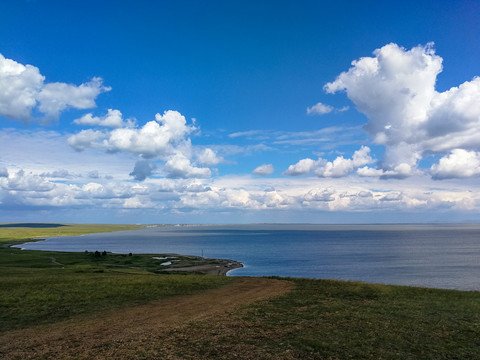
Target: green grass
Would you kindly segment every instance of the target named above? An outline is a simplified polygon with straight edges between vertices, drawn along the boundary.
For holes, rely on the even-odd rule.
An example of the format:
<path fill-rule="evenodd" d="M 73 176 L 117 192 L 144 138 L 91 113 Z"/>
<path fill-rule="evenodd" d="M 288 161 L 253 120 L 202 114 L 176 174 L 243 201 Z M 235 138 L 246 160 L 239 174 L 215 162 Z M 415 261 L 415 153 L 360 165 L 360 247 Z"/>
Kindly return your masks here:
<path fill-rule="evenodd" d="M 480 292 L 470 292 L 395 286 L 324 280 L 288 279 L 296 284 L 294 290 L 280 297 L 245 307 L 208 321 L 190 323 L 186 328 L 178 329 L 144 346 L 146 352 L 164 353 L 167 344 L 172 358 L 237 359 L 480 359 Z M 63 231 L 64 235 L 89 230 L 114 229 L 109 227 L 72 225 L 68 227 L 41 229 L 0 227 L 0 237 L 4 242 L 0 246 L 0 331 L 28 327 L 34 324 L 53 322 L 71 317 L 142 303 L 171 296 L 190 293 L 222 285 L 235 279 L 197 275 L 159 275 L 153 274 L 159 263 L 149 255 L 113 255 L 96 257 L 91 253 L 67 253 L 36 251 L 22 251 L 5 246 L 14 241 L 37 235 L 37 231 L 46 236 L 48 232 Z M 186 256 L 185 263 L 195 261 Z"/>
<path fill-rule="evenodd" d="M 243 309 L 223 321 L 212 323 L 192 323 L 186 331 L 188 337 L 181 337 L 173 333 L 167 341 L 176 343 L 177 355 L 181 358 L 193 358 L 195 354 L 201 354 L 204 359 L 228 359 L 227 354 L 239 353 L 244 354 L 241 358 L 274 359 L 480 359 L 480 293 L 371 284 L 324 280 L 294 279 L 296 289 L 284 296 Z"/>
<path fill-rule="evenodd" d="M 8 268 L 2 267 L 0 279 L 0 331 L 26 327 L 36 324 L 45 323 L 50 323 L 68 318 L 76 315 L 85 314 L 132 305 L 140 304 L 176 295 L 184 295 L 226 284 L 231 279 L 224 277 L 217 277 L 197 275 L 158 275 L 146 273 L 123 272 L 99 270 L 77 271 L 70 269 L 38 268 Z"/>
<path fill-rule="evenodd" d="M 148 254 L 113 254 L 109 253 L 105 256 L 97 256 L 93 253 L 77 253 L 23 250 L 8 247 L 12 244 L 17 244 L 25 241 L 32 237 L 77 235 L 87 233 L 134 229 L 139 226 L 99 225 L 77 225 L 69 224 L 68 226 L 45 228 L 19 227 L 0 227 L 0 331 L 27 327 L 35 324 L 50 323 L 74 316 L 143 303 L 171 296 L 189 294 L 197 291 L 220 286 L 232 281 L 232 278 L 195 275 L 156 275 L 152 273 L 161 268 L 160 264 L 167 260 L 157 260 Z M 193 262 L 192 257 L 178 257 L 179 263 L 187 265 Z"/>

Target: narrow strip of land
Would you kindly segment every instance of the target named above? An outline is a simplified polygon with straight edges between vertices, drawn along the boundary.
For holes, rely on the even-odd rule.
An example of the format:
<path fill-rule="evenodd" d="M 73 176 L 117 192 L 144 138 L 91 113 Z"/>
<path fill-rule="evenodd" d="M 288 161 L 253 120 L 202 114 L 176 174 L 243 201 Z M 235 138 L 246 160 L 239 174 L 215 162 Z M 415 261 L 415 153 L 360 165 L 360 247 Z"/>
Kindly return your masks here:
<path fill-rule="evenodd" d="M 143 358 L 140 350 L 143 342 L 157 341 L 161 348 L 161 339 L 171 332 L 194 321 L 206 321 L 222 314 L 232 311 L 240 306 L 284 294 L 292 288 L 292 283 L 288 281 L 260 278 L 240 278 L 236 281 L 223 287 L 187 296 L 179 296 L 138 306 L 68 320 L 57 323 L 8 332 L 0 334 L 0 359 L 71 359 Z"/>
<path fill-rule="evenodd" d="M 185 267 L 174 267 L 176 266 L 167 267 L 164 271 L 173 273 L 178 272 L 196 272 L 211 275 L 225 275 L 231 270 L 244 267 L 240 262 L 228 260 L 218 259 L 220 260 L 215 260 L 215 264 L 208 264 Z M 208 258 L 203 261 L 208 262 Z"/>

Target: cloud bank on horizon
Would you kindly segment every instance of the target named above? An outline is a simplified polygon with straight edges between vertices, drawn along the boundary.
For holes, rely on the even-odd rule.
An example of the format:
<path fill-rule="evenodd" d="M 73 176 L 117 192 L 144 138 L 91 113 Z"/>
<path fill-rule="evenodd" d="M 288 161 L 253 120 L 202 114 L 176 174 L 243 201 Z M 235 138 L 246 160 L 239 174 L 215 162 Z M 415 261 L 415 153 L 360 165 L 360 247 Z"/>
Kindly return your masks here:
<path fill-rule="evenodd" d="M 480 172 L 480 78 L 476 77 L 444 92 L 436 91 L 437 76 L 442 72 L 442 58 L 436 54 L 431 43 L 409 49 L 390 43 L 374 51 L 372 56 L 353 60 L 350 68 L 323 86 L 326 94 L 345 93 L 357 111 L 365 115 L 367 122 L 363 127 L 367 142 L 349 141 L 345 134 L 359 130 L 346 127 L 327 127 L 309 132 L 271 132 L 254 129 L 224 135 L 218 143 L 203 135 L 196 120 L 189 121 L 177 110 L 169 108 L 143 124 L 137 118 L 124 118 L 120 109 L 110 108 L 99 114 L 88 112 L 73 120 L 67 130 L 1 129 L 0 133 L 3 149 L 0 159 L 0 209 L 36 209 L 44 211 L 63 208 L 93 208 L 123 211 L 139 210 L 168 212 L 172 217 L 205 212 L 225 212 L 241 210 L 264 211 L 336 211 L 359 212 L 451 210 L 468 211 L 480 209 L 478 178 Z M 21 64 L 0 54 L 0 115 L 10 121 L 44 125 L 53 121 L 63 122 L 62 113 L 69 109 L 84 110 L 95 108 L 97 96 L 111 90 L 99 76 L 79 85 L 57 82 L 49 83 L 36 66 Z M 282 169 L 280 160 L 262 160 L 273 152 L 288 153 L 287 147 L 314 146 L 323 142 L 334 142 L 342 137 L 354 150 L 349 157 L 344 150 L 334 158 L 312 151 L 317 157 L 300 158 Z M 235 167 L 239 162 L 228 159 L 234 154 L 248 156 L 253 153 L 264 156 L 246 172 L 222 170 L 221 166 Z M 347 106 L 337 108 L 324 102 L 306 108 L 308 116 L 353 112 Z M 248 137 L 258 143 L 247 146 L 229 145 L 228 140 Z M 47 148 L 53 147 L 60 152 L 54 160 Z M 421 162 L 427 158 L 435 160 L 426 167 Z M 22 141 L 32 149 L 19 149 Z"/>

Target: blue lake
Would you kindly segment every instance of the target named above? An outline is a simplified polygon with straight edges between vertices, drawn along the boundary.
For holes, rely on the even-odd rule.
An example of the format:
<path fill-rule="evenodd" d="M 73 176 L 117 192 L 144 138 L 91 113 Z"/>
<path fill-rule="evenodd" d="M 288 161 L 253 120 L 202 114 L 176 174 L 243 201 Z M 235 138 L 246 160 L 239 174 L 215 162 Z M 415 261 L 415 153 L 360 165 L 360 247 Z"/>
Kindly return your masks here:
<path fill-rule="evenodd" d="M 246 266 L 228 273 L 232 276 L 283 276 L 351 280 L 358 280 L 367 282 L 469 290 L 480 290 L 480 224 L 360 225 L 252 224 L 248 225 L 215 225 L 148 227 L 140 230 L 66 237 L 55 237 L 39 242 L 23 244 L 21 248 L 41 250 L 72 251 L 77 252 L 103 250 L 119 253 L 150 253 L 155 254 L 172 253 L 238 260 Z"/>

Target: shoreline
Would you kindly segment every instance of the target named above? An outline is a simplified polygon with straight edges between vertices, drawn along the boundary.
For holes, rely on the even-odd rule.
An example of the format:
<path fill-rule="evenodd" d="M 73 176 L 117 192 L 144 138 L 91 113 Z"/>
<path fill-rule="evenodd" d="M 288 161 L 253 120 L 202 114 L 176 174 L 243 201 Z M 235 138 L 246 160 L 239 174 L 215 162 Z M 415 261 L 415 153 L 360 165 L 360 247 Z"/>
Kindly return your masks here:
<path fill-rule="evenodd" d="M 171 259 L 170 264 L 159 264 L 160 267 L 154 273 L 160 274 L 171 273 L 186 273 L 199 273 L 207 275 L 227 276 L 227 273 L 232 270 L 244 267 L 243 263 L 234 260 L 226 259 L 217 259 L 205 258 L 200 256 L 177 254 L 148 254 L 136 253 L 135 255 L 147 256 L 164 260 Z M 46 238 L 32 238 L 27 241 L 23 241 L 19 244 L 14 242 L 7 245 L 8 248 L 17 249 L 21 251 L 31 251 L 40 252 L 44 251 L 62 253 L 81 254 L 81 252 L 46 250 L 40 250 L 28 249 L 21 247 L 22 245 L 33 242 L 44 241 Z M 192 260 L 199 263 L 194 265 L 188 265 L 183 262 L 186 260 Z M 124 256 L 128 254 L 108 252 L 107 254 Z"/>
<path fill-rule="evenodd" d="M 268 276 L 293 277 L 319 279 L 335 279 L 349 281 L 361 281 L 374 284 L 374 283 L 395 285 L 417 287 L 423 287 L 439 289 L 448 289 L 466 291 L 480 291 L 478 284 L 478 279 L 467 277 L 462 274 L 461 281 L 457 281 L 457 276 L 453 272 L 449 273 L 449 277 L 444 276 L 438 279 L 433 276 L 425 276 L 425 280 L 420 276 L 416 276 L 412 271 L 420 271 L 418 266 L 412 268 L 411 273 L 405 273 L 403 277 L 397 271 L 388 276 L 381 275 L 383 272 L 368 273 L 364 276 L 360 274 L 348 272 L 342 273 L 335 273 L 328 268 L 323 272 L 315 272 L 316 268 L 308 266 L 304 272 L 302 266 L 309 260 L 313 265 L 322 260 L 312 256 L 308 252 L 301 260 L 297 258 L 298 267 L 292 267 L 284 266 L 282 267 L 278 266 L 272 271 L 266 272 L 262 269 L 270 264 L 267 260 L 257 263 L 254 256 L 249 257 L 250 253 L 229 251 L 225 248 L 216 248 L 221 250 L 215 251 L 216 259 L 207 259 L 200 257 L 198 244 L 193 244 L 193 246 L 176 248 L 173 246 L 169 247 L 167 246 L 149 247 L 147 246 L 139 247 L 140 253 L 133 253 L 136 255 L 144 254 L 148 256 L 156 256 L 153 254 L 166 254 L 162 251 L 167 251 L 171 256 L 165 255 L 165 262 L 151 261 L 145 257 L 143 261 L 145 265 L 140 265 L 138 259 L 134 256 L 135 259 L 131 258 L 124 259 L 120 261 L 116 261 L 114 265 L 107 265 L 111 262 L 105 258 L 98 258 L 93 262 L 89 259 L 90 263 L 103 264 L 110 267 L 121 268 L 119 267 L 144 269 L 148 268 L 149 271 L 157 273 L 179 273 L 184 272 L 222 275 L 235 276 Z M 51 234 L 45 234 L 43 230 L 34 229 L 28 232 L 29 238 L 12 246 L 20 249 L 30 248 L 29 243 L 41 241 L 46 238 L 52 237 Z M 445 249 L 450 249 L 455 250 L 454 245 L 458 247 L 456 243 L 452 245 L 449 239 L 454 237 L 458 234 L 463 235 L 464 233 L 461 227 L 457 232 L 456 227 L 460 224 L 453 224 L 455 228 L 455 232 L 449 233 L 441 233 Z M 127 239 L 126 246 L 110 247 L 114 251 L 125 251 L 135 244 L 133 240 L 135 233 L 124 235 L 120 235 L 117 231 L 119 241 L 123 238 Z M 389 252 L 383 251 L 378 254 L 374 252 L 373 254 L 377 254 L 379 264 L 383 266 L 387 269 L 394 269 L 394 266 L 386 261 Z M 376 233 L 371 234 L 363 232 L 358 232 L 358 236 L 369 240 L 368 244 L 376 243 L 376 239 L 383 236 L 389 242 L 394 243 L 391 237 L 385 237 L 385 235 L 380 234 L 371 241 L 369 237 L 378 234 Z M 326 258 L 319 262 L 320 266 L 336 264 L 341 264 L 338 260 Z M 72 246 L 70 251 L 82 253 L 84 248 L 83 241 L 79 237 L 79 246 Z M 88 246 L 88 249 L 103 251 L 103 248 L 96 248 L 105 246 L 98 242 L 91 242 L 92 244 Z M 241 225 L 228 225 L 224 230 L 222 225 L 219 229 L 227 231 L 231 230 L 234 231 L 241 229 Z M 432 244 L 436 246 L 438 239 L 433 242 L 427 241 L 424 249 L 431 249 Z M 193 227 L 201 225 L 167 225 L 164 227 Z M 61 229 L 70 231 L 67 232 L 78 234 L 79 231 L 72 225 L 71 231 L 65 227 Z M 421 230 L 425 230 L 424 226 L 430 227 L 429 224 L 415 225 Z M 231 259 L 240 260 L 248 265 L 245 265 L 237 261 L 231 260 L 216 260 L 218 259 Z M 337 225 L 330 225 L 327 229 L 335 231 Z M 262 235 L 266 230 L 255 226 L 252 230 L 262 230 Z M 472 236 L 478 233 L 469 231 L 465 234 Z M 284 230 L 283 224 L 278 224 L 279 231 Z M 200 229 L 204 235 L 211 235 L 208 231 L 202 231 L 205 229 Z M 237 272 L 229 273 L 233 270 L 239 268 L 245 268 Z M 336 234 L 331 232 L 326 233 L 321 230 L 317 231 L 322 231 L 322 235 Z M 108 235 L 108 239 L 116 238 L 117 234 L 112 236 Z M 214 255 L 213 251 L 209 251 L 207 247 L 208 255 Z M 196 254 L 191 256 L 185 255 L 174 255 L 177 254 Z M 269 260 L 271 257 L 269 253 L 265 252 Z M 354 254 L 348 248 L 346 248 L 347 252 Z M 290 225 L 286 224 L 286 229 L 290 229 Z M 40 245 L 31 246 L 33 247 L 42 248 Z M 469 242 L 467 242 L 465 246 L 469 245 L 474 239 Z M 57 247 L 57 251 L 62 252 L 61 248 Z M 154 237 L 157 231 L 152 231 Z M 251 238 L 241 238 L 247 241 Z M 414 254 L 416 257 L 412 258 L 415 260 L 419 257 Z M 167 229 L 167 236 L 171 231 Z M 347 230 L 351 230 L 348 224 Z M 467 226 L 467 230 L 470 230 L 470 226 Z M 352 257 L 353 261 L 356 261 L 356 258 Z M 82 227 L 89 229 L 86 225 Z M 37 237 L 38 232 L 42 233 Z M 208 229 L 210 225 L 205 225 Z M 421 232 L 422 240 L 424 236 Z M 318 254 L 323 256 L 323 252 Z M 57 257 L 53 253 L 52 257 Z M 432 265 L 436 264 L 433 260 Z M 409 230 L 409 224 L 406 229 Z M 294 227 L 293 230 L 299 230 Z M 100 231 L 94 233 L 100 234 Z M 389 231 L 387 235 L 392 234 Z M 64 237 L 68 234 L 62 234 Z M 56 229 L 49 232 L 57 231 Z M 182 236 L 183 232 L 179 231 Z M 150 227 L 158 227 L 153 225 Z M 217 230 L 216 226 L 213 230 Z M 171 264 L 167 264 L 170 260 Z M 421 271 L 417 274 L 421 275 Z M 383 240 L 382 244 L 386 243 Z M 43 250 L 46 251 L 53 251 L 51 250 Z M 258 225 L 261 227 L 265 225 Z M 101 230 L 98 228 L 94 230 Z M 219 233 L 223 236 L 225 234 Z M 203 254 L 203 247 L 201 253 Z M 312 272 L 308 270 L 313 269 Z M 379 230 L 382 230 L 382 226 Z M 437 233 L 431 233 L 435 235 Z M 252 247 L 254 242 L 252 241 Z M 444 229 L 439 229 L 439 231 Z M 293 271 L 288 270 L 293 269 Z M 108 252 L 108 244 L 107 249 Z"/>
<path fill-rule="evenodd" d="M 217 259 L 211 259 L 220 263 L 218 264 L 206 264 L 184 267 L 178 267 L 172 266 L 161 271 L 166 272 L 172 273 L 179 272 L 197 272 L 202 273 L 207 275 L 211 275 L 226 276 L 229 271 L 240 268 L 242 268 L 245 266 L 240 262 L 231 260 Z"/>
<path fill-rule="evenodd" d="M 235 260 L 227 259 L 206 258 L 194 255 L 189 255 L 174 253 L 135 253 L 135 255 L 158 257 L 164 259 L 171 259 L 170 264 L 160 264 L 155 273 L 159 274 L 172 273 L 199 273 L 209 275 L 226 276 L 229 271 L 244 267 L 243 263 Z M 7 248 L 17 249 L 21 251 L 43 251 L 63 253 L 80 254 L 80 251 L 67 251 L 45 250 L 29 249 L 24 247 L 25 244 L 44 241 L 51 237 L 56 237 L 56 234 L 33 237 L 19 241 L 18 240 L 7 243 Z M 74 234 L 80 236 L 88 234 L 99 234 L 107 232 L 118 232 L 135 230 L 139 230 L 143 228 L 154 227 L 166 227 L 170 226 L 174 227 L 183 226 L 199 226 L 197 225 L 143 225 L 136 229 L 120 230 L 112 229 L 108 231 Z M 127 254 L 120 253 L 108 252 L 108 254 L 123 255 Z M 184 260 L 192 261 L 197 264 L 187 264 Z M 62 237 L 68 237 L 72 235 L 59 234 Z"/>

